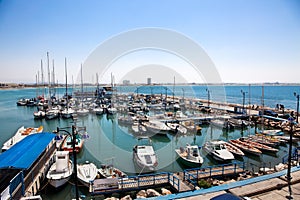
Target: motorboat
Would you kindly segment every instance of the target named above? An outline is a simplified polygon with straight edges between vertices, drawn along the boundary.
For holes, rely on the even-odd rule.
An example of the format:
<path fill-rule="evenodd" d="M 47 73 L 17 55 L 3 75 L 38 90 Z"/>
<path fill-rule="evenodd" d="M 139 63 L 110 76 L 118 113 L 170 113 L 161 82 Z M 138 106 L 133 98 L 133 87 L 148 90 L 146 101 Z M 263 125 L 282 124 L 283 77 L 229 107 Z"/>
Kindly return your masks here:
<path fill-rule="evenodd" d="M 100 107 L 95 107 L 97 108 L 93 108 L 93 112 L 97 115 L 102 115 L 104 113 L 104 109 Z"/>
<path fill-rule="evenodd" d="M 76 111 L 76 112 L 78 116 L 87 116 L 89 114 L 89 110 L 82 107 L 80 108 Z"/>
<path fill-rule="evenodd" d="M 57 151 L 56 154 L 55 158 L 56 158 L 55 162 L 52 164 L 46 176 L 50 184 L 51 185 L 56 188 L 58 188 L 62 186 L 67 183 L 70 179 L 73 172 L 73 164 L 69 157 L 69 152 L 65 151 Z"/>
<path fill-rule="evenodd" d="M 98 169 L 98 171 L 103 178 L 123 178 L 128 176 L 128 175 L 115 167 L 111 164 L 111 165 L 102 164 L 100 169 Z"/>
<path fill-rule="evenodd" d="M 127 125 L 131 125 L 138 119 L 134 116 L 122 116 L 118 117 L 118 123 L 121 124 Z"/>
<path fill-rule="evenodd" d="M 284 135 L 284 132 L 282 130 L 278 129 L 271 129 L 269 130 L 263 130 L 259 133 L 269 136 L 280 136 Z"/>
<path fill-rule="evenodd" d="M 82 184 L 87 187 L 91 186 L 90 185 L 90 182 L 97 178 L 98 173 L 98 169 L 94 163 L 91 163 L 87 161 L 85 163 L 81 164 L 77 164 L 77 177 Z"/>
<path fill-rule="evenodd" d="M 146 127 L 147 131 L 157 134 L 166 134 L 166 132 L 171 130 L 170 127 L 169 127 L 164 123 L 160 121 L 156 120 L 150 120 L 147 122 L 143 122 L 143 125 Z"/>
<path fill-rule="evenodd" d="M 236 146 L 242 150 L 244 152 L 250 153 L 256 155 L 260 156 L 259 155 L 263 153 L 261 151 L 250 144 L 249 143 L 238 140 L 229 140 L 230 143 Z"/>
<path fill-rule="evenodd" d="M 133 147 L 133 159 L 136 165 L 141 171 L 142 172 L 148 172 L 155 171 L 156 168 L 158 164 L 158 161 L 157 156 L 151 143 L 151 142 L 150 138 L 146 137 L 142 137 L 138 138 L 138 144 Z"/>
<path fill-rule="evenodd" d="M 282 136 L 269 136 L 261 134 L 257 134 L 253 135 L 249 135 L 248 138 L 249 139 L 254 142 L 260 143 L 266 145 L 273 147 L 279 146 L 279 145 L 283 143 L 285 144 L 285 141 L 281 140 L 280 137 Z"/>
<path fill-rule="evenodd" d="M 54 119 L 59 117 L 60 111 L 58 108 L 53 108 L 49 110 L 45 113 L 45 118 L 49 120 Z"/>
<path fill-rule="evenodd" d="M 210 123 L 211 124 L 216 127 L 219 128 L 228 130 L 232 128 L 232 127 L 228 121 L 229 120 L 214 119 L 215 120 L 211 120 Z"/>
<path fill-rule="evenodd" d="M 245 155 L 243 151 L 241 149 L 234 145 L 228 142 L 223 141 L 223 142 L 225 146 L 228 150 L 229 151 L 233 154 L 237 156 L 243 156 Z"/>
<path fill-rule="evenodd" d="M 187 133 L 187 129 L 185 127 L 178 123 L 168 122 L 166 124 L 170 129 L 172 132 L 181 134 L 185 134 Z"/>
<path fill-rule="evenodd" d="M 67 107 L 62 111 L 61 112 L 61 117 L 67 119 L 72 117 L 75 112 L 75 110 L 71 108 Z"/>
<path fill-rule="evenodd" d="M 19 128 L 13 137 L 12 137 L 3 144 L 2 148 L 2 152 L 6 151 L 7 150 L 20 141 L 29 135 L 33 134 L 40 133 L 43 131 L 43 126 L 41 126 L 37 128 L 30 127 L 26 128 L 23 126 Z"/>
<path fill-rule="evenodd" d="M 114 107 L 108 107 L 107 110 L 107 114 L 113 115 L 117 113 L 117 109 Z"/>
<path fill-rule="evenodd" d="M 184 147 L 180 147 L 179 149 L 175 149 L 175 151 L 184 165 L 191 167 L 200 167 L 203 163 L 203 159 L 201 155 L 200 154 L 199 147 L 196 145 L 192 145 L 188 144 Z"/>
<path fill-rule="evenodd" d="M 135 135 L 136 134 L 143 134 L 147 132 L 147 130 L 145 126 L 136 121 L 136 122 L 133 123 L 131 127 Z"/>
<path fill-rule="evenodd" d="M 67 136 L 64 142 L 63 141 L 62 150 L 67 151 L 69 151 L 71 153 L 73 152 L 72 139 L 71 135 L 67 135 Z M 78 134 L 76 135 L 75 146 L 75 152 L 78 153 L 80 152 L 83 147 L 84 141 L 84 139 Z"/>
<path fill-rule="evenodd" d="M 28 101 L 30 100 L 28 99 L 21 98 L 23 99 L 19 99 L 17 102 L 17 106 L 26 106 Z"/>
<path fill-rule="evenodd" d="M 208 141 L 204 144 L 203 149 L 205 151 L 215 159 L 215 160 L 220 161 L 229 161 L 234 159 L 234 155 L 227 149 L 223 142 L 224 141 L 215 140 L 211 140 L 213 141 Z"/>
<path fill-rule="evenodd" d="M 242 137 L 243 138 L 239 138 L 239 140 L 247 143 L 262 151 L 277 152 L 278 152 L 278 149 L 271 147 L 267 145 L 262 144 L 257 142 L 252 141 L 251 139 Z"/>
<path fill-rule="evenodd" d="M 44 111 L 40 110 L 38 111 L 37 111 L 33 113 L 34 119 L 41 119 L 45 118 L 46 113 Z"/>

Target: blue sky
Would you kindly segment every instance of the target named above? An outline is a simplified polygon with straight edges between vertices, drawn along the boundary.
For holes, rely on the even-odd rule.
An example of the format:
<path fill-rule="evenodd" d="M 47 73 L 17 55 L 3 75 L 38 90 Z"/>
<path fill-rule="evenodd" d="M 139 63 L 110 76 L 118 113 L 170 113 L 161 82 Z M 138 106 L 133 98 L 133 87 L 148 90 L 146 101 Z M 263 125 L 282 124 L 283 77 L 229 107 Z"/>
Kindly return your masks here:
<path fill-rule="evenodd" d="M 67 57 L 69 75 L 77 76 L 80 66 L 94 49 L 108 39 L 123 32 L 144 27 L 157 27 L 176 31 L 188 37 L 197 43 L 203 48 L 214 63 L 221 77 L 223 82 L 240 82 L 244 83 L 271 82 L 290 82 L 299 83 L 300 67 L 300 1 L 294 0 L 206 0 L 168 0 L 160 1 L 138 0 L 117 0 L 113 1 L 105 0 L 96 1 L 60 0 L 0 0 L 0 82 L 35 82 L 35 77 L 40 67 L 40 60 L 43 59 L 45 70 L 46 66 L 46 52 L 50 52 L 50 60 L 54 59 L 56 75 L 58 82 L 64 82 L 64 58 Z M 202 82 L 193 76 L 185 78 L 193 82 Z M 158 60 L 152 62 L 159 65 Z"/>

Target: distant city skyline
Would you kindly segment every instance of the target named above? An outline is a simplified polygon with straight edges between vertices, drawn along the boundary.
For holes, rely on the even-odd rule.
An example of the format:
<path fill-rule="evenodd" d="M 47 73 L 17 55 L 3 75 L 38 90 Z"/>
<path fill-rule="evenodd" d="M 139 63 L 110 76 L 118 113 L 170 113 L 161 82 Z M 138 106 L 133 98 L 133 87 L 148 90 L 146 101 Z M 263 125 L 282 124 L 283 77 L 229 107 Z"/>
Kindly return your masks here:
<path fill-rule="evenodd" d="M 265 82 L 294 83 L 299 83 L 300 64 L 300 1 L 294 0 L 283 1 L 279 0 L 248 0 L 244 1 L 234 0 L 221 1 L 197 0 L 182 1 L 178 0 L 157 2 L 132 0 L 118 1 L 97 1 L 93 0 L 81 1 L 58 0 L 46 1 L 31 0 L 27 1 L 11 0 L 2 0 L 0 4 L 0 65 L 1 69 L 0 78 L 0 83 L 34 83 L 38 72 L 42 73 L 40 64 L 42 59 L 45 82 L 48 82 L 47 59 L 47 51 L 50 57 L 49 62 L 51 70 L 54 62 L 56 82 L 65 83 L 64 59 L 67 58 L 68 82 L 78 82 L 81 66 L 95 49 L 109 39 L 124 32 L 145 27 L 152 27 L 171 30 L 179 33 L 194 41 L 203 49 L 214 64 L 221 78 L 224 83 L 261 83 Z M 205 83 L 207 79 L 200 73 L 195 73 L 189 63 L 170 52 L 142 49 L 135 52 L 131 52 L 112 62 L 105 73 L 101 75 L 99 83 L 109 83 L 111 79 L 110 74 L 114 74 L 116 83 L 121 83 L 126 79 L 133 83 L 147 83 L 147 78 L 151 77 L 153 83 L 172 83 L 173 77 L 176 76 L 176 82 Z M 85 82 L 96 82 L 96 75 L 85 78 Z M 162 66 L 161 69 L 150 70 L 150 66 Z M 105 57 L 99 57 L 99 63 Z M 139 75 L 133 73 L 139 71 Z M 148 72 L 144 73 L 141 68 Z M 168 68 L 169 72 L 163 71 Z M 147 65 L 149 69 L 145 70 Z"/>

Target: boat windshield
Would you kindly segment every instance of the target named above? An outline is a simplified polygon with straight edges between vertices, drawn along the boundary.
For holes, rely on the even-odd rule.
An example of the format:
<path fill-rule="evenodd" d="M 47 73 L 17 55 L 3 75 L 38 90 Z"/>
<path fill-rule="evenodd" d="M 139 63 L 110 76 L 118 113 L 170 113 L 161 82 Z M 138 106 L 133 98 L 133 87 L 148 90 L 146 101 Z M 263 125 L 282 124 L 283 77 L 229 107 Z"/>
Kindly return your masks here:
<path fill-rule="evenodd" d="M 198 156 L 198 149 L 197 148 L 193 148 L 193 156 L 196 157 Z"/>
<path fill-rule="evenodd" d="M 221 146 L 220 145 L 216 145 L 215 148 L 215 150 L 221 150 Z"/>

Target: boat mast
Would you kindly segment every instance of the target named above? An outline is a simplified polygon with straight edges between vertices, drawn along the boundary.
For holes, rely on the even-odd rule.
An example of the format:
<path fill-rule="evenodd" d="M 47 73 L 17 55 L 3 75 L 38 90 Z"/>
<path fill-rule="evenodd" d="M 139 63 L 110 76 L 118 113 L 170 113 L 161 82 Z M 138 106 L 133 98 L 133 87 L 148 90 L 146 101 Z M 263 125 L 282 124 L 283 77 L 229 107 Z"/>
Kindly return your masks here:
<path fill-rule="evenodd" d="M 173 109 L 174 115 L 173 115 L 175 120 L 176 117 L 175 106 L 175 99 L 174 94 L 175 96 L 174 92 L 175 94 L 175 77 L 174 75 L 173 86 Z"/>
<path fill-rule="evenodd" d="M 43 93 L 42 97 L 44 98 L 45 96 L 46 90 L 44 78 L 43 69 L 43 63 L 41 58 L 41 74 L 42 84 L 44 87 Z"/>
<path fill-rule="evenodd" d="M 53 94 L 54 92 L 53 96 L 56 96 L 56 90 L 55 81 L 55 77 L 54 62 L 54 58 L 52 61 L 53 66 L 51 67 L 53 68 L 52 71 L 52 78 L 53 90 Z"/>
<path fill-rule="evenodd" d="M 47 52 L 47 62 L 48 76 L 48 87 L 49 101 L 49 105 L 51 102 L 51 91 L 50 90 L 51 86 L 50 75 L 49 60 L 49 52 Z"/>
<path fill-rule="evenodd" d="M 40 93 L 40 74 L 39 73 L 40 73 L 38 69 L 38 74 L 37 73 L 38 78 L 37 76 L 38 84 L 38 96 Z"/>
<path fill-rule="evenodd" d="M 83 81 L 82 68 L 82 63 L 81 66 L 81 106 L 83 110 L 83 102 L 82 104 L 83 100 Z"/>
<path fill-rule="evenodd" d="M 68 92 L 67 77 L 67 62 L 65 57 L 65 71 L 66 85 L 66 95 L 65 93 L 66 97 L 66 102 L 67 100 L 66 108 L 68 112 L 69 97 L 68 99 Z"/>
<path fill-rule="evenodd" d="M 264 130 L 264 84 L 262 84 L 262 107 L 261 112 L 262 118 L 261 116 L 262 129 L 262 133 Z"/>
<path fill-rule="evenodd" d="M 36 99 L 38 96 L 38 74 L 36 74 Z"/>

